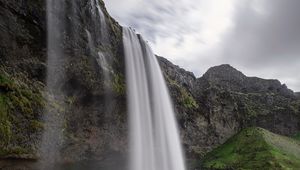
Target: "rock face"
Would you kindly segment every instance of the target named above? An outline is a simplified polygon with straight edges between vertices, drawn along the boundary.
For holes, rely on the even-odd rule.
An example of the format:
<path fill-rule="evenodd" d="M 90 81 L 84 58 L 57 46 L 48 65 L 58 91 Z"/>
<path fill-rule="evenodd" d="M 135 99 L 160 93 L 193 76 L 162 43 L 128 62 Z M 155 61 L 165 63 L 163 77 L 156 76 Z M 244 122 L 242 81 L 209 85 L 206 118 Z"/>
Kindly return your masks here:
<path fill-rule="evenodd" d="M 189 90 L 193 89 L 195 84 L 196 78 L 192 72 L 185 71 L 185 70 L 171 63 L 171 62 L 166 59 L 162 57 L 158 57 L 160 64 L 163 70 L 168 77 L 169 78 L 178 82 L 180 86 L 182 86 Z"/>
<path fill-rule="evenodd" d="M 101 9 L 105 16 L 107 27 L 107 39 L 100 41 L 97 24 L 93 24 L 92 19 L 95 14 L 91 10 L 95 4 L 91 1 L 74 0 L 65 2 L 67 14 L 64 18 L 60 18 L 59 22 L 65 23 L 63 40 L 62 44 L 64 55 L 63 63 L 57 72 L 65 72 L 64 79 L 59 85 L 63 93 L 64 107 L 53 101 L 53 108 L 65 113 L 65 142 L 62 149 L 63 161 L 69 161 L 97 159 L 103 159 L 110 156 L 120 155 L 126 151 L 127 136 L 125 84 L 122 37 L 121 27 L 107 13 L 103 2 L 99 1 Z M 0 133 L 1 137 L 0 146 L 0 158 L 22 158 L 39 159 L 38 149 L 44 124 L 43 119 L 45 103 L 45 96 L 53 96 L 52 92 L 45 91 L 46 82 L 47 58 L 46 50 L 47 46 L 46 34 L 47 35 L 45 4 L 45 0 L 35 1 L 0 0 L 0 103 L 1 107 L 0 114 Z M 105 82 L 103 70 L 98 63 L 98 52 L 102 53 L 108 61 L 109 73 L 111 78 L 109 82 Z M 90 50 L 88 40 L 87 30 L 91 35 L 95 48 Z"/>
<path fill-rule="evenodd" d="M 161 64 L 172 95 L 177 112 L 179 121 L 182 131 L 182 135 L 186 149 L 189 158 L 199 158 L 214 147 L 226 141 L 228 138 L 242 129 L 248 127 L 256 126 L 264 128 L 276 133 L 284 135 L 292 135 L 298 132 L 300 127 L 300 113 L 299 108 L 300 104 L 293 92 L 277 80 L 267 80 L 254 77 L 248 77 L 239 71 L 229 65 L 222 65 L 210 68 L 202 77 L 196 79 L 188 72 L 183 73 L 183 70 L 169 63 L 165 69 L 166 65 L 163 61 Z M 181 84 L 185 82 L 192 82 L 189 86 Z M 180 74 L 185 76 L 181 78 Z"/>
<path fill-rule="evenodd" d="M 214 86 L 218 87 L 232 91 L 234 91 L 246 93 L 273 93 L 280 94 L 280 95 L 292 98 L 294 97 L 294 93 L 285 86 L 287 85 L 283 85 L 277 80 L 267 80 L 255 77 L 248 77 L 246 76 L 242 73 L 231 66 L 229 65 L 222 65 L 214 67 L 213 67 L 208 70 L 203 76 L 203 77 L 199 79 L 198 84 L 201 89 L 206 88 L 209 86 Z M 209 82 L 209 85 L 206 83 Z"/>
<path fill-rule="evenodd" d="M 300 92 L 296 92 L 295 95 L 299 100 L 300 98 Z"/>
<path fill-rule="evenodd" d="M 105 42 L 97 38 L 98 24 L 92 24 L 91 0 L 75 0 L 75 16 L 68 13 L 62 20 L 67 23 L 64 40 L 62 44 L 66 61 L 61 68 L 65 73 L 65 79 L 60 85 L 64 97 L 65 109 L 53 101 L 53 106 L 59 112 L 65 112 L 65 141 L 62 151 L 62 162 L 70 162 L 92 160 L 98 160 L 103 161 L 107 159 L 122 160 L 127 151 L 127 129 L 126 96 L 124 60 L 122 38 L 122 27 L 107 13 L 103 1 L 99 1 L 106 20 L 108 33 Z M 258 126 L 283 135 L 292 135 L 300 130 L 299 109 L 300 103 L 293 92 L 276 80 L 268 80 L 248 77 L 227 64 L 211 68 L 201 78 L 197 78 L 191 73 L 174 65 L 163 57 L 158 57 L 173 100 L 184 145 L 188 159 L 200 159 L 204 154 L 220 144 L 243 128 L 251 126 Z M 45 96 L 53 96 L 51 92 L 45 91 L 46 72 L 47 68 L 46 41 L 45 0 L 34 1 L 0 0 L 0 127 L 0 157 L 4 160 L 0 161 L 0 168 L 7 165 L 5 160 L 9 158 L 20 158 L 34 160 L 39 158 L 38 148 L 43 128 L 43 110 L 45 106 Z M 103 70 L 98 62 L 98 52 L 102 53 L 108 61 L 110 81 L 105 81 Z M 88 45 L 88 37 L 86 30 L 90 32 L 95 49 L 91 50 Z M 66 7 L 70 12 L 72 4 L 68 0 Z M 69 31 L 71 28 L 77 31 L 75 35 Z"/>

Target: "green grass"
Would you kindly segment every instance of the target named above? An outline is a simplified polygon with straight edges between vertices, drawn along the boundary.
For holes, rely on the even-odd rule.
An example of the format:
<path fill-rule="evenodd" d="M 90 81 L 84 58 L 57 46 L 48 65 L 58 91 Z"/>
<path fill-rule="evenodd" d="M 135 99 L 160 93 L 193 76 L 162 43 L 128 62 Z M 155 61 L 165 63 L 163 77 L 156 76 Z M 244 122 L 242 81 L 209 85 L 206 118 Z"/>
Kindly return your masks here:
<path fill-rule="evenodd" d="M 204 161 L 204 167 L 214 169 L 271 169 L 300 169 L 300 142 L 296 140 L 286 137 L 275 134 L 263 129 L 259 128 L 249 128 L 242 131 L 228 140 L 228 141 L 205 156 Z"/>

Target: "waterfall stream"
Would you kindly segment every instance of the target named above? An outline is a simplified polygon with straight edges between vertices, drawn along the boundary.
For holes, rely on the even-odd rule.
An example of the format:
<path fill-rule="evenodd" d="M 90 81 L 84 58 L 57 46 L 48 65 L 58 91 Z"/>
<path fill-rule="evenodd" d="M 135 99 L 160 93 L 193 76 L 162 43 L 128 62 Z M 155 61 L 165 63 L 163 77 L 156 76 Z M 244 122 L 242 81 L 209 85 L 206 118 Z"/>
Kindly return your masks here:
<path fill-rule="evenodd" d="M 131 29 L 123 28 L 123 41 L 125 54 L 127 82 L 130 131 L 130 170 L 185 170 L 185 165 L 178 130 L 172 104 L 158 61 L 148 45 L 139 35 L 136 35 Z M 48 55 L 47 66 L 47 85 L 46 90 L 52 94 L 48 96 L 48 105 L 45 110 L 45 125 L 42 143 L 40 147 L 42 158 L 40 169 L 54 169 L 55 163 L 61 159 L 60 155 L 60 151 L 63 142 L 65 118 L 64 117 L 66 106 L 63 105 L 64 97 L 64 93 L 61 87 L 64 81 L 65 75 L 64 65 L 67 61 L 64 52 L 64 35 L 68 29 L 65 28 L 67 15 L 65 9 L 65 5 L 66 1 L 47 0 L 47 22 L 48 34 L 47 51 Z M 105 86 L 109 87 L 111 80 L 110 61 L 105 52 L 98 47 L 107 45 L 107 38 L 108 32 L 105 17 L 102 11 L 98 0 L 90 0 L 90 6 L 88 8 L 91 15 L 92 24 L 85 27 L 88 43 L 87 45 L 90 50 L 90 54 L 95 60 L 101 68 L 103 74 L 104 90 L 108 91 Z M 69 20 L 69 24 L 74 25 L 79 21 L 80 14 L 77 11 L 76 1 L 71 1 L 72 8 L 71 13 L 73 20 Z M 108 107 L 111 101 L 110 93 L 106 92 L 104 101 L 105 112 L 109 113 Z M 54 101 L 60 104 L 62 111 L 58 113 L 50 104 Z M 71 28 L 71 36 L 75 36 L 78 31 Z M 74 38 L 75 45 L 77 38 Z"/>
<path fill-rule="evenodd" d="M 180 140 L 173 108 L 166 84 L 157 60 L 147 43 L 144 41 L 140 35 L 136 35 L 131 29 L 123 28 L 123 40 L 126 62 L 126 70 L 128 97 L 130 136 L 130 170 L 185 170 L 185 165 Z"/>
<path fill-rule="evenodd" d="M 65 104 L 65 93 L 63 87 L 66 80 L 66 66 L 70 57 L 65 54 L 66 48 L 64 44 L 69 35 L 74 42 L 69 43 L 75 44 L 71 50 L 76 51 L 76 43 L 79 43 L 78 32 L 80 27 L 76 26 L 84 14 L 77 10 L 80 1 L 74 0 L 68 2 L 65 0 L 46 0 L 47 10 L 46 9 L 47 18 L 47 72 L 46 87 L 45 91 L 50 94 L 46 94 L 47 105 L 46 103 L 43 119 L 45 123 L 42 139 L 39 147 L 39 151 L 41 158 L 37 165 L 39 169 L 58 169 L 57 165 L 62 161 L 61 150 L 63 146 L 64 138 L 65 114 L 67 107 Z M 87 15 L 91 15 L 91 25 L 88 27 L 92 30 L 91 32 L 86 29 L 88 41 L 87 45 L 90 50 L 90 56 L 95 58 L 95 59 L 102 71 L 105 88 L 110 85 L 109 62 L 106 58 L 106 55 L 98 47 L 107 43 L 107 37 L 108 32 L 105 17 L 98 0 L 89 0 L 89 5 Z M 105 95 L 105 105 L 107 105 L 110 99 L 109 96 Z M 67 5 L 70 5 L 71 9 L 68 11 Z M 88 22 L 87 18 L 84 22 Z M 108 112 L 107 108 L 104 109 Z"/>
<path fill-rule="evenodd" d="M 100 25 L 100 27 L 98 28 L 100 32 L 100 34 L 98 38 L 100 41 L 105 42 L 107 39 L 107 31 L 108 33 L 107 27 L 106 20 L 103 12 L 100 6 L 99 1 L 100 0 L 90 0 L 91 6 L 92 15 L 93 21 L 94 23 L 92 24 L 98 25 L 97 23 L 101 24 Z"/>
<path fill-rule="evenodd" d="M 63 1 L 47 0 L 47 63 L 47 69 L 46 90 L 49 94 L 46 97 L 47 103 L 46 105 L 43 119 L 45 120 L 44 131 L 40 147 L 41 156 L 41 160 L 39 163 L 39 169 L 53 169 L 56 161 L 60 159 L 60 148 L 63 141 L 63 130 L 64 114 L 64 110 L 58 112 L 58 110 L 53 107 L 53 104 L 60 105 L 64 109 L 62 96 L 62 92 L 60 87 L 64 76 L 64 71 L 65 70 L 61 69 L 64 63 L 64 54 L 62 46 L 63 40 L 63 31 L 65 27 L 65 23 L 61 21 L 65 14 L 65 2 Z"/>

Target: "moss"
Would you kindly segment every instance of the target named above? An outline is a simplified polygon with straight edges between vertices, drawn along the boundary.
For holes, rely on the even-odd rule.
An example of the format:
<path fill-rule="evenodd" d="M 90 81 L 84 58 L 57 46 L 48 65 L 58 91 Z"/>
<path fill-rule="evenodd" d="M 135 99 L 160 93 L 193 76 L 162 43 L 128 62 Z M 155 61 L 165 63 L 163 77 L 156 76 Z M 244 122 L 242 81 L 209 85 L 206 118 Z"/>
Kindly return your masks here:
<path fill-rule="evenodd" d="M 77 100 L 76 96 L 71 96 L 66 99 L 66 103 L 70 106 L 72 106 L 76 101 Z"/>
<path fill-rule="evenodd" d="M 0 92 L 0 140 L 0 146 L 2 147 L 6 145 L 10 142 L 12 134 L 11 129 L 12 125 L 9 118 L 7 103 L 7 97 Z M 1 84 L 4 82 L 3 79 L 4 78 L 0 76 Z"/>
<path fill-rule="evenodd" d="M 20 153 L 18 148 L 24 148 L 18 145 L 19 138 L 20 142 L 24 141 L 24 133 L 27 134 L 26 130 L 29 132 L 36 132 L 42 129 L 42 123 L 39 122 L 38 119 L 40 112 L 45 104 L 45 101 L 40 91 L 36 87 L 30 86 L 22 81 L 22 79 L 16 76 L 12 76 L 0 69 L 0 140 L 0 155 L 11 154 L 15 154 Z M 29 124 L 29 129 L 22 129 Z"/>
<path fill-rule="evenodd" d="M 197 108 L 199 107 L 197 103 L 193 97 L 189 94 L 188 94 L 186 90 L 182 89 L 181 88 L 182 102 L 185 108 L 189 108 L 189 109 L 193 108 Z"/>
<path fill-rule="evenodd" d="M 5 94 L 8 99 L 8 101 L 7 103 L 10 110 L 17 110 L 24 114 L 24 115 L 28 117 L 32 117 L 34 113 L 34 109 L 39 107 L 43 107 L 45 104 L 44 98 L 43 97 L 41 93 L 36 93 L 34 92 L 29 88 L 21 84 L 12 84 L 15 85 L 11 87 L 11 91 L 10 91 Z"/>
<path fill-rule="evenodd" d="M 18 155 L 27 154 L 31 152 L 29 149 L 24 148 L 17 146 L 16 147 L 10 148 L 1 148 L 0 151 L 0 157 L 8 157 L 13 155 L 14 156 Z"/>
<path fill-rule="evenodd" d="M 52 110 L 52 109 L 57 111 L 57 114 L 64 112 L 65 112 L 65 108 L 66 110 L 65 106 L 64 108 L 62 104 L 58 102 L 53 99 L 52 98 L 49 102 L 50 110 Z M 69 103 L 70 105 L 72 104 L 70 103 Z"/>
<path fill-rule="evenodd" d="M 274 134 L 266 130 L 259 128 L 249 128 L 242 131 L 230 139 L 224 144 L 214 150 L 205 156 L 204 163 L 204 168 L 221 169 L 286 169 L 300 169 L 300 143 L 292 139 L 282 136 Z"/>
<path fill-rule="evenodd" d="M 173 80 L 167 76 L 165 74 L 165 76 L 167 80 L 170 85 L 176 87 L 176 89 L 178 89 L 180 93 L 180 97 L 179 100 L 180 104 L 182 104 L 185 108 L 190 109 L 195 109 L 199 107 L 199 106 L 196 101 L 193 97 L 185 88 L 180 86 L 175 80 Z"/>
<path fill-rule="evenodd" d="M 245 115 L 249 118 L 255 117 L 260 113 L 259 108 L 258 108 L 254 105 L 251 104 L 253 103 L 247 102 L 247 105 L 245 102 L 246 106 L 245 104 L 246 112 L 247 114 Z"/>
<path fill-rule="evenodd" d="M 230 92 L 234 97 L 234 101 L 238 101 L 239 105 L 239 107 L 245 115 L 248 120 L 250 120 L 254 118 L 258 118 L 258 116 L 262 115 L 266 115 L 270 113 L 271 112 L 276 112 L 285 110 L 288 104 L 280 104 L 281 100 L 280 96 L 277 96 L 271 93 L 267 94 L 251 93 L 242 93 L 231 91 Z M 264 99 L 269 98 L 273 99 L 272 104 L 270 104 Z"/>
<path fill-rule="evenodd" d="M 112 85 L 113 83 L 113 88 L 114 92 L 115 92 L 120 95 L 122 95 L 126 93 L 126 88 L 124 76 L 120 74 L 114 74 L 113 82 Z"/>
<path fill-rule="evenodd" d="M 30 123 L 30 129 L 36 130 L 37 131 L 45 129 L 44 128 L 44 124 L 41 122 L 37 120 L 31 120 Z"/>

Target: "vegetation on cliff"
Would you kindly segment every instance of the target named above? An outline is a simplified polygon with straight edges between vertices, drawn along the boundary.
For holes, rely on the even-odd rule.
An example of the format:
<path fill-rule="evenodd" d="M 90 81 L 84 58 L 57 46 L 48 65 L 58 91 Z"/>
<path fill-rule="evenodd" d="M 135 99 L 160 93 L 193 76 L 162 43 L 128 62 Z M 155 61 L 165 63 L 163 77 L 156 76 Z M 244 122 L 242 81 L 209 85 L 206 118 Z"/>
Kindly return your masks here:
<path fill-rule="evenodd" d="M 43 129 L 43 122 L 39 121 L 42 109 L 45 104 L 41 91 L 39 91 L 37 86 L 27 84 L 21 80 L 25 80 L 24 76 L 20 75 L 14 77 L 7 73 L 1 69 L 0 72 L 0 139 L 0 157 L 4 156 L 6 157 L 13 154 L 18 154 L 28 153 L 31 148 L 27 143 L 25 139 L 33 139 L 28 137 L 28 133 L 35 133 Z"/>
<path fill-rule="evenodd" d="M 195 109 L 199 107 L 197 103 L 190 92 L 187 91 L 187 89 L 179 85 L 179 84 L 176 80 L 172 80 L 172 79 L 165 75 L 166 79 L 168 83 L 171 88 L 177 91 L 176 93 L 178 93 L 178 96 L 176 96 L 176 100 L 178 100 L 179 104 L 183 106 L 187 109 Z"/>
<path fill-rule="evenodd" d="M 204 160 L 204 167 L 211 169 L 300 169 L 300 142 L 294 139 L 272 133 L 271 132 L 261 128 L 249 128 L 243 130 L 239 133 L 231 138 L 225 143 L 214 150 L 207 155 Z"/>

